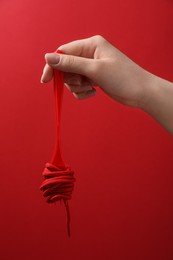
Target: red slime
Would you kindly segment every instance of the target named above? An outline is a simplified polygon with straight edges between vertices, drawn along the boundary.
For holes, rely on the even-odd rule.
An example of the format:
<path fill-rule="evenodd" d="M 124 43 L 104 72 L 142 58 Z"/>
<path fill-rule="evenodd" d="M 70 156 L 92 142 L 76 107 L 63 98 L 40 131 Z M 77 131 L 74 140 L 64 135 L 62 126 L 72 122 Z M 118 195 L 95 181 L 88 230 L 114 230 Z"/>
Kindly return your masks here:
<path fill-rule="evenodd" d="M 75 181 L 74 177 L 74 173 L 69 166 L 66 165 L 63 160 L 62 155 L 60 143 L 60 127 L 61 111 L 63 94 L 64 84 L 64 77 L 63 72 L 54 69 L 54 93 L 55 99 L 56 121 L 56 140 L 55 149 L 51 161 L 45 165 L 45 168 L 42 174 L 43 174 L 44 180 L 40 188 L 43 192 L 43 196 L 47 198 L 47 203 L 53 203 L 59 201 L 63 201 L 66 209 L 67 217 L 67 230 L 69 238 L 70 236 L 70 213 L 68 201 L 71 199 Z M 61 51 L 57 50 L 56 53 L 62 53 Z"/>

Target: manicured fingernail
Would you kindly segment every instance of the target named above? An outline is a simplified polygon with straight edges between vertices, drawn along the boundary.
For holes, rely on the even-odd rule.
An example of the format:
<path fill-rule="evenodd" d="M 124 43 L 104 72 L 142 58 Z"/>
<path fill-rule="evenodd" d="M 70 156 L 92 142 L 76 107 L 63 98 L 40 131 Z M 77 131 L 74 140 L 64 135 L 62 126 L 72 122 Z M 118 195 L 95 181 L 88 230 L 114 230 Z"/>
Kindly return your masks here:
<path fill-rule="evenodd" d="M 57 54 L 47 53 L 45 56 L 45 58 L 48 64 L 58 64 L 60 59 L 60 55 L 56 53 Z"/>
<path fill-rule="evenodd" d="M 43 79 L 44 77 L 43 78 L 44 73 L 43 72 L 40 79 L 40 83 L 45 83 Z"/>

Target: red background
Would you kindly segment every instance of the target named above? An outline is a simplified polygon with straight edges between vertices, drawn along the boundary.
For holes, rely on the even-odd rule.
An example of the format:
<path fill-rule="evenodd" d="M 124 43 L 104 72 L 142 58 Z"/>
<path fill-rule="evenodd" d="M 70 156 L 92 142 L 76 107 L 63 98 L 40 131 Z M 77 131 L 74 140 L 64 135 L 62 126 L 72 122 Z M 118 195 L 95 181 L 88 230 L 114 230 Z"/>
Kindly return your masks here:
<path fill-rule="evenodd" d="M 68 240 L 66 232 L 65 207 L 58 205 L 47 205 L 39 189 L 42 180 L 42 171 L 46 162 L 50 159 L 55 142 L 54 108 L 52 85 L 42 86 L 39 82 L 44 62 L 44 53 L 53 51 L 60 45 L 69 41 L 99 34 L 104 36 L 135 61 L 148 70 L 169 80 L 173 80 L 173 1 L 169 0 L 125 0 L 90 0 L 86 1 L 74 0 L 54 1 L 32 0 L 0 0 L 0 7 L 0 130 L 0 167 L 1 171 L 0 184 L 0 259 L 4 260 L 67 259 L 85 260 L 106 259 L 173 260 L 173 193 L 172 189 L 173 179 L 173 138 L 148 115 L 137 109 L 129 108 L 115 102 L 98 90 L 96 97 L 83 101 L 78 101 L 65 89 L 62 118 L 62 144 L 64 157 L 74 170 L 77 181 L 72 201 L 70 202 L 72 218 L 72 237 Z"/>

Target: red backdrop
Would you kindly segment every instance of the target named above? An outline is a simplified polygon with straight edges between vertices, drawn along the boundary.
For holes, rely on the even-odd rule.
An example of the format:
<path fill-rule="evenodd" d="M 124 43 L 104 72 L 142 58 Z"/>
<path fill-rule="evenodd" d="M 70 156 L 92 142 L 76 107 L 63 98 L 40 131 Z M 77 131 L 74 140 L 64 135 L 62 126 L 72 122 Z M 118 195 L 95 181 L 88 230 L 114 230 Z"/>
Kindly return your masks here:
<path fill-rule="evenodd" d="M 173 259 L 173 223 L 173 193 L 172 189 L 173 179 L 173 138 L 149 116 L 140 110 L 126 107 L 113 101 L 99 90 L 96 97 L 83 101 L 78 101 L 65 89 L 62 118 L 62 144 L 64 157 L 74 170 L 77 181 L 72 201 L 70 202 L 72 218 L 72 237 L 68 240 L 66 232 L 65 208 L 59 205 L 47 205 L 39 189 L 42 179 L 41 174 L 45 164 L 51 157 L 55 139 L 54 106 L 52 84 L 42 86 L 39 82 L 44 62 L 44 54 L 69 41 L 99 34 L 104 36 L 139 64 L 150 71 L 169 80 L 173 80 L 173 22 L 173 1 L 167 0 L 140 1 L 136 0 L 98 0 L 92 1 L 66 0 L 60 1 L 0 0 L 0 107 L 0 167 L 1 171 L 0 206 L 0 256 L 2 260 L 69 259 L 83 260 L 110 259 L 169 260 Z"/>

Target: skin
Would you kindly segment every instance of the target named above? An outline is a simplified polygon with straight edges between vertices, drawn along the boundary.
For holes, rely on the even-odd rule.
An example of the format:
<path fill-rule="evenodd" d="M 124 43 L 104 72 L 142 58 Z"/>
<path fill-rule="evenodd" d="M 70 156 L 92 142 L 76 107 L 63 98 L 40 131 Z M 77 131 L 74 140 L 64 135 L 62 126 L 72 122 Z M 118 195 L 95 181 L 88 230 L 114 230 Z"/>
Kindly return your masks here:
<path fill-rule="evenodd" d="M 74 41 L 61 46 L 57 49 L 62 51 L 64 54 L 50 53 L 45 55 L 46 64 L 44 68 L 41 80 L 42 83 L 47 83 L 53 78 L 53 68 L 64 72 L 64 79 L 66 87 L 70 90 L 75 97 L 80 100 L 94 96 L 96 93 L 96 86 L 98 86 L 108 95 L 113 99 L 125 105 L 139 108 L 146 112 L 156 120 L 169 132 L 173 135 L 173 83 L 163 79 L 147 71 L 138 65 L 121 52 L 104 38 L 98 35 L 85 39 Z"/>

